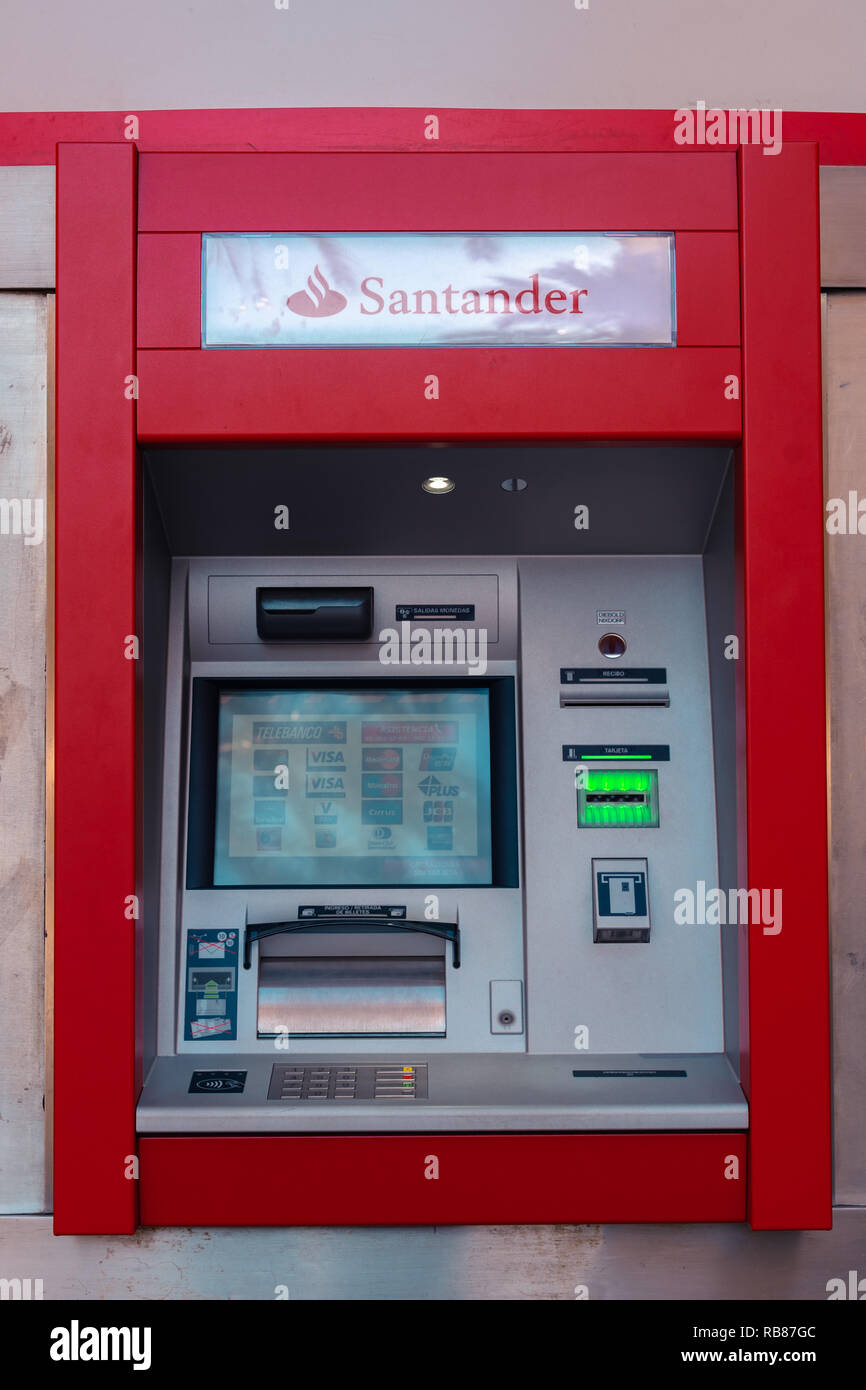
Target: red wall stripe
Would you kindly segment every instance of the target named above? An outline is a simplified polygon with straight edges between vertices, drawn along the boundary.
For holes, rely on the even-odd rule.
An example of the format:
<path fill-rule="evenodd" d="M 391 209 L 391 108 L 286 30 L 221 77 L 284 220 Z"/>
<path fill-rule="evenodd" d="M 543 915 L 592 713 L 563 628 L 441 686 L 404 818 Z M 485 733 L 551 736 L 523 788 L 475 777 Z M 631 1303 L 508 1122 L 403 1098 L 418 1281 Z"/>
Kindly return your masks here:
<path fill-rule="evenodd" d="M 677 317 L 677 342 L 679 346 L 740 345 L 739 238 L 736 232 L 678 232 L 675 239 L 675 262 Z"/>
<path fill-rule="evenodd" d="M 824 568 L 817 150 L 813 147 L 788 145 L 779 156 L 766 160 L 757 150 L 744 150 L 741 167 L 744 379 L 743 456 L 745 652 L 749 887 L 783 891 L 782 931 L 772 936 L 756 925 L 749 929 L 750 1218 L 754 1227 L 828 1228 L 831 1222 L 831 1184 L 825 729 Z"/>
<path fill-rule="evenodd" d="M 168 234 L 138 236 L 137 303 L 137 342 L 139 347 L 149 348 L 170 347 L 197 348 L 201 342 L 201 236 L 197 234 Z"/>
<path fill-rule="evenodd" d="M 730 1221 L 745 1219 L 746 1161 L 745 1135 L 733 1133 L 682 1134 L 285 1137 L 281 1136 L 142 1137 L 141 1141 L 142 1225 L 387 1225 Z"/>
<path fill-rule="evenodd" d="M 138 297 L 137 332 L 139 348 L 198 348 L 201 341 L 201 234 L 207 227 L 188 233 L 144 233 L 138 237 Z M 738 346 L 740 337 L 739 265 L 739 239 L 736 232 L 680 232 L 676 234 L 676 310 L 678 346 Z"/>
<path fill-rule="evenodd" d="M 627 348 L 533 349 L 382 349 L 343 349 L 139 351 L 139 437 L 143 442 L 324 440 L 537 439 L 738 439 L 740 430 L 740 402 L 725 398 L 725 377 L 740 374 L 740 354 L 737 348 L 632 349 Z M 431 375 L 438 377 L 438 399 L 429 399 L 425 385 Z"/>
<path fill-rule="evenodd" d="M 139 121 L 138 148 L 142 151 L 168 150 L 261 151 L 332 149 L 430 149 L 432 143 L 425 138 L 425 118 L 431 108 L 325 108 L 146 110 L 136 113 Z M 433 108 L 439 119 L 439 149 L 492 150 L 670 151 L 682 148 L 674 144 L 674 109 L 529 110 Z M 58 142 L 117 142 L 126 138 L 128 112 L 0 112 L 0 164 L 54 164 Z M 784 111 L 783 132 L 785 140 L 818 142 L 822 165 L 866 165 L 866 113 Z"/>
<path fill-rule="evenodd" d="M 130 1232 L 136 1225 L 137 1183 L 125 1176 L 127 1157 L 135 1152 L 134 1112 L 137 1093 L 134 1015 L 134 921 L 125 918 L 125 898 L 135 892 L 135 769 L 134 662 L 124 658 L 124 637 L 135 632 L 134 581 L 135 529 L 135 403 L 125 396 L 125 378 L 134 371 L 135 150 L 124 145 L 62 146 L 58 164 L 57 304 L 55 833 L 54 1062 L 54 1163 L 55 1233 Z"/>
<path fill-rule="evenodd" d="M 737 230 L 736 156 L 713 151 L 658 154 L 592 154 L 536 152 L 453 153 L 405 152 L 342 152 L 295 154 L 143 154 L 140 163 L 139 228 L 142 232 L 243 231 L 508 231 L 541 230 L 622 231 Z"/>

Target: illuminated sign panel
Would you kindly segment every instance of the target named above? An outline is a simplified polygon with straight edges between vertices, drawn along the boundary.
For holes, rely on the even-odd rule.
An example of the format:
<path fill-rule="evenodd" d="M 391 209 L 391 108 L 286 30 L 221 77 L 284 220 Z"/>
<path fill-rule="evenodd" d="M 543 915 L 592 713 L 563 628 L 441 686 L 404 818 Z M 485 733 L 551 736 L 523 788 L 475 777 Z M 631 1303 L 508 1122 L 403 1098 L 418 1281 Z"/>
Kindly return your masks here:
<path fill-rule="evenodd" d="M 208 234 L 203 237 L 203 347 L 632 346 L 674 346 L 674 234 L 492 233 L 436 233 Z"/>

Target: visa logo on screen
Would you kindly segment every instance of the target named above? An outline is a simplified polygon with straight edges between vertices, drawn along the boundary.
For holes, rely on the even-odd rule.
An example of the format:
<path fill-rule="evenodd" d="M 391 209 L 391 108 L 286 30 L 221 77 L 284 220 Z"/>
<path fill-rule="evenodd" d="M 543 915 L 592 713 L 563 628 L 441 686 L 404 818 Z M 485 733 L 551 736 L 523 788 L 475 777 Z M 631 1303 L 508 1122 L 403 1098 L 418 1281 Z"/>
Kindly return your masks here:
<path fill-rule="evenodd" d="M 333 749 L 311 748 L 307 747 L 307 767 L 326 764 L 345 766 L 345 757 L 343 749 Z"/>
<path fill-rule="evenodd" d="M 343 776 L 307 773 L 306 780 L 306 797 L 340 797 L 345 798 L 345 781 Z"/>

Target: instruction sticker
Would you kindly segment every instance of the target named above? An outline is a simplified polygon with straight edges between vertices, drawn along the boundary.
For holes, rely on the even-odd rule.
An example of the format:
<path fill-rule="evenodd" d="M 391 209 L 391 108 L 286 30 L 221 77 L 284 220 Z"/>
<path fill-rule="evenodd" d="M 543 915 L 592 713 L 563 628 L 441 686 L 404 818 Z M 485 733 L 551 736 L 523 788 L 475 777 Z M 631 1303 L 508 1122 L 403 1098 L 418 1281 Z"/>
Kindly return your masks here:
<path fill-rule="evenodd" d="M 205 1041 L 213 1039 L 235 1040 L 237 1035 L 237 972 L 239 937 L 237 930 L 208 929 L 204 930 L 190 930 L 187 937 L 184 1039 L 188 1041 Z"/>

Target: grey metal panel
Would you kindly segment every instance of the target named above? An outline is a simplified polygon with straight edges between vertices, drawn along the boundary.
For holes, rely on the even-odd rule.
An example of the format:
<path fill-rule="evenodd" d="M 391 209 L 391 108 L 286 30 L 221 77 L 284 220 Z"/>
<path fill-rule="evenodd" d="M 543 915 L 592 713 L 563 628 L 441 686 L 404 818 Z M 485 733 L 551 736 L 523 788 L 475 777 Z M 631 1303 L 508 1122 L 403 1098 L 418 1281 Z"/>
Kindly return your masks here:
<path fill-rule="evenodd" d="M 521 595 L 525 861 L 526 874 L 527 1016 L 529 1051 L 557 1053 L 574 1044 L 576 1030 L 587 1026 L 591 1051 L 713 1052 L 722 1048 L 719 927 L 677 925 L 674 920 L 674 891 L 713 881 L 716 871 L 715 817 L 706 640 L 701 561 L 697 556 L 520 560 Z M 575 764 L 562 761 L 562 746 L 580 741 L 593 744 L 669 744 L 671 761 L 659 763 L 660 826 L 656 829 L 577 828 Z M 560 709 L 559 666 L 598 667 L 598 609 L 626 609 L 624 667 L 666 667 L 671 707 Z M 648 858 L 652 936 L 648 944 L 593 943 L 591 858 Z"/>
<path fill-rule="evenodd" d="M 53 165 L 39 166 L 0 166 L 0 289 L 52 290 L 55 283 L 55 170 Z"/>
<path fill-rule="evenodd" d="M 227 1059 L 241 1052 L 274 1057 L 274 1040 L 257 1036 L 257 971 L 260 954 L 289 954 L 299 957 L 316 952 L 316 934 L 297 938 L 288 948 L 285 937 L 271 938 L 253 948 L 251 970 L 239 970 L 237 1042 L 183 1040 L 183 998 L 177 988 L 175 934 L 208 927 L 243 930 L 245 918 L 256 923 L 296 920 L 300 903 L 338 903 L 370 905 L 382 902 L 406 905 L 409 919 L 424 920 L 427 889 L 339 889 L 184 890 L 181 913 L 167 910 L 162 926 L 164 946 L 160 978 L 161 1052 L 212 1059 L 210 1065 L 228 1064 Z M 522 1035 L 489 1034 L 489 992 L 491 979 L 521 978 L 523 971 L 521 889 L 442 889 L 437 892 L 440 921 L 460 921 L 462 960 L 459 970 L 451 967 L 450 948 L 446 950 L 447 1035 L 425 1040 L 425 1050 L 433 1054 L 482 1050 L 510 1053 L 522 1052 L 526 1044 Z M 331 1055 L 394 1051 L 391 1039 L 318 1039 L 316 1051 Z M 402 937 L 388 948 L 391 955 L 441 953 L 443 948 L 424 937 Z M 381 953 L 382 937 L 376 934 L 367 939 L 368 950 Z M 326 955 L 329 949 L 319 943 L 317 954 Z M 175 1023 L 168 1041 L 168 1017 Z"/>
<path fill-rule="evenodd" d="M 173 553 L 276 556 L 359 555 L 492 555 L 681 554 L 701 551 L 730 450 L 720 445 L 507 445 L 394 446 L 390 445 L 252 449 L 221 447 L 147 450 L 146 455 L 154 479 Z M 444 473 L 456 481 L 454 492 L 432 497 L 420 488 L 425 476 Z M 290 530 L 274 529 L 274 507 L 282 504 L 290 508 Z M 504 492 L 500 483 L 517 475 L 529 483 L 524 491 Z M 589 527 L 576 529 L 575 507 L 589 508 Z"/>
<path fill-rule="evenodd" d="M 187 708 L 184 692 L 188 682 L 188 633 L 187 612 L 188 568 L 187 561 L 176 559 L 171 564 L 169 632 L 166 665 L 164 728 L 164 756 L 162 772 L 162 822 L 159 929 L 159 985 L 157 997 L 142 1001 L 145 1009 L 157 1008 L 157 1028 L 158 1050 L 162 1053 L 173 1050 L 175 1041 L 175 1010 L 176 976 L 180 954 L 180 905 L 186 827 L 181 809 L 186 804 L 187 768 L 182 754 L 188 737 Z"/>
<path fill-rule="evenodd" d="M 821 285 L 826 288 L 865 288 L 866 282 L 866 168 L 855 166 L 825 166 L 820 168 L 820 213 Z"/>
<path fill-rule="evenodd" d="M 48 393 L 49 297 L 43 294 L 0 294 L 0 491 L 3 510 L 0 522 L 0 591 L 4 615 L 0 625 L 0 912 L 2 1052 L 0 1079 L 0 1212 L 42 1211 L 46 1208 L 45 1115 L 46 1074 L 43 1047 L 45 964 L 45 795 L 46 641 L 45 626 L 48 507 Z"/>
<path fill-rule="evenodd" d="M 230 668 L 239 676 L 263 673 L 251 663 L 268 663 L 274 674 L 303 675 L 325 674 L 322 663 L 340 663 L 328 674 L 378 676 L 395 674 L 395 668 L 379 663 L 379 630 L 400 626 L 394 616 L 394 606 L 421 594 L 420 602 L 464 602 L 476 605 L 475 623 L 461 624 L 448 619 L 413 620 L 413 626 L 484 629 L 491 662 L 515 659 L 517 652 L 517 575 L 514 561 L 487 557 L 482 560 L 419 557 L 348 559 L 337 555 L 330 557 L 283 558 L 214 556 L 189 560 L 189 615 L 191 656 L 195 662 L 225 663 L 222 668 L 213 667 L 214 674 L 228 674 L 230 662 L 248 664 Z M 374 586 L 374 639 L 366 643 L 273 643 L 260 641 L 255 631 L 255 587 L 290 582 L 366 583 Z M 406 665 L 406 675 L 443 675 L 443 669 Z"/>
<path fill-rule="evenodd" d="M 141 479 L 140 510 L 140 552 L 136 604 L 140 622 L 141 654 L 136 666 L 136 692 L 141 711 L 137 777 L 140 790 L 141 824 L 136 867 L 137 893 L 140 903 L 137 940 L 141 987 L 142 1058 L 145 1069 L 158 1050 L 156 1034 L 157 1013 L 155 1003 L 158 981 L 162 783 L 165 712 L 164 695 L 168 641 L 169 593 L 171 562 L 150 479 L 144 473 Z"/>
<path fill-rule="evenodd" d="M 208 586 L 208 636 L 210 644 L 248 645 L 257 650 L 249 653 L 260 659 L 279 650 L 283 660 L 302 644 L 261 641 L 256 631 L 256 588 L 265 586 L 282 587 L 320 585 L 330 588 L 365 584 L 374 588 L 374 610 L 371 636 L 368 643 L 343 643 L 342 648 L 378 645 L 380 630 L 401 628 L 396 609 L 398 604 L 419 605 L 469 603 L 476 609 L 471 622 L 449 618 L 414 618 L 412 627 L 436 625 L 459 631 L 468 627 L 483 628 L 491 645 L 498 643 L 498 581 L 496 575 L 444 572 L 428 568 L 423 572 L 381 574 L 372 572 L 355 575 L 345 572 L 304 574 L 296 571 L 280 575 L 211 574 Z"/>
<path fill-rule="evenodd" d="M 0 1217 L 4 1270 L 42 1279 L 43 1299 L 83 1301 L 216 1300 L 365 1301 L 478 1301 L 671 1300 L 682 1301 L 763 1300 L 773 1321 L 772 1304 L 783 1300 L 826 1301 L 830 1279 L 848 1279 L 848 1270 L 862 1270 L 866 1244 L 866 1209 L 836 1208 L 831 1231 L 752 1231 L 745 1224 L 559 1225 L 444 1226 L 404 1228 L 170 1228 L 141 1230 L 131 1236 L 56 1238 L 47 1217 Z"/>
<path fill-rule="evenodd" d="M 826 543 L 829 625 L 828 658 L 831 695 L 829 736 L 831 857 L 830 880 L 833 1024 L 835 1201 L 851 1203 L 866 1203 L 866 932 L 863 905 L 866 900 L 866 805 L 863 798 L 864 737 L 863 694 L 866 684 L 866 538 L 860 534 L 827 534 Z M 825 329 L 826 469 L 825 497 L 843 501 L 847 516 L 851 492 L 856 500 L 866 493 L 866 292 L 828 295 Z"/>
<path fill-rule="evenodd" d="M 733 465 L 728 470 L 708 537 L 703 559 L 714 761 L 718 855 L 718 885 L 724 889 L 741 886 L 738 876 L 737 767 L 736 686 L 737 660 L 726 657 L 727 639 L 732 636 L 743 639 L 736 629 L 734 506 L 735 473 Z M 736 1070 L 739 1064 L 738 926 L 726 925 L 721 928 L 724 1030 L 725 1048 Z"/>
<path fill-rule="evenodd" d="M 477 1053 L 433 1055 L 427 1039 L 390 1044 L 387 1059 L 402 1064 L 428 1064 L 428 1097 L 411 1105 L 266 1102 L 273 1063 L 311 1065 L 345 1060 L 356 1066 L 385 1061 L 381 1053 L 351 1052 L 345 1040 L 339 1053 L 272 1047 L 270 1054 L 234 1054 L 230 1067 L 248 1070 L 243 1094 L 188 1094 L 193 1069 L 214 1066 L 213 1057 L 159 1057 L 147 1078 L 137 1111 L 138 1129 L 144 1133 L 247 1132 L 292 1133 L 579 1131 L 741 1130 L 747 1128 L 748 1108 L 725 1055 L 592 1055 L 585 1052 L 562 1056 L 501 1055 Z M 685 1071 L 686 1076 L 592 1076 L 572 1074 L 598 1070 L 621 1072 Z"/>
<path fill-rule="evenodd" d="M 229 559 L 174 561 L 171 630 L 168 668 L 163 816 L 166 829 L 160 926 L 159 1049 L 164 1055 L 176 1050 L 221 1058 L 239 1049 L 269 1052 L 272 1041 L 256 1037 L 256 949 L 251 973 L 241 972 L 238 1001 L 238 1043 L 182 1041 L 183 1000 L 177 985 L 178 958 L 187 930 L 206 927 L 242 928 L 246 919 L 255 922 L 290 920 L 296 917 L 300 902 L 373 904 L 382 901 L 383 889 L 334 889 L 291 891 L 187 890 L 183 888 L 190 676 L 261 676 L 264 669 L 276 676 L 316 677 L 322 674 L 395 678 L 401 668 L 381 666 L 377 646 L 322 644 L 260 653 L 273 658 L 266 669 L 250 656 L 249 644 L 211 647 L 208 641 L 208 597 L 210 576 L 339 573 L 339 567 L 363 575 L 408 575 L 415 581 L 430 571 L 430 560 Z M 439 890 L 439 914 L 441 921 L 460 921 L 463 943 L 463 965 L 447 972 L 448 1018 L 446 1037 L 428 1040 L 431 1049 L 522 1051 L 526 1043 L 520 1034 L 489 1034 L 489 990 L 491 978 L 523 978 L 521 891 L 517 889 Z M 497 655 L 517 655 L 517 570 L 512 560 L 454 560 L 436 562 L 436 573 L 465 577 L 470 601 L 480 574 L 482 602 L 494 577 L 499 598 Z M 427 893 L 417 889 L 389 890 L 387 900 L 409 905 L 409 916 L 424 919 Z M 466 674 L 466 668 L 407 667 L 406 675 Z M 489 661 L 487 674 L 514 674 L 515 664 L 498 659 Z M 337 1039 L 321 1041 L 322 1051 L 344 1051 L 347 1042 Z M 217 659 L 193 661 L 184 678 L 184 661 L 191 645 L 194 656 Z M 185 629 L 189 587 L 189 634 Z M 360 1039 L 354 1046 L 371 1046 Z"/>
<path fill-rule="evenodd" d="M 490 980 L 490 1030 L 492 1034 L 502 1033 L 519 1034 L 524 1031 L 523 980 Z"/>

